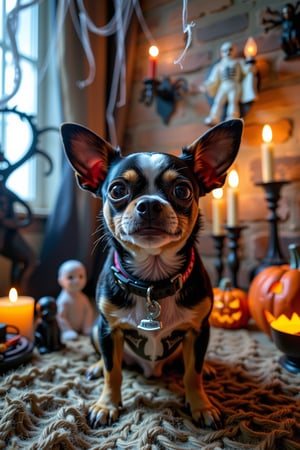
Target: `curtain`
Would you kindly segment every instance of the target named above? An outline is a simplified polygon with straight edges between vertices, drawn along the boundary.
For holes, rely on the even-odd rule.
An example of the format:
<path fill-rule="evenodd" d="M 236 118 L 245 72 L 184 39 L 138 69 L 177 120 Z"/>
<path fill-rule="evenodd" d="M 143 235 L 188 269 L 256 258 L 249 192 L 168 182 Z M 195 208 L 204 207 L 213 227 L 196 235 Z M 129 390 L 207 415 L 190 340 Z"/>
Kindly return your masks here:
<path fill-rule="evenodd" d="M 95 230 L 100 230 L 99 213 L 101 201 L 80 190 L 76 184 L 74 174 L 62 152 L 62 178 L 55 206 L 47 222 L 44 239 L 40 255 L 40 262 L 31 279 L 29 289 L 31 294 L 37 299 L 43 296 L 57 296 L 60 290 L 57 280 L 57 273 L 60 264 L 68 259 L 78 259 L 84 263 L 88 274 L 88 282 L 85 290 L 88 295 L 93 296 L 95 291 L 96 281 L 105 257 L 105 245 Z M 86 79 L 88 70 L 87 61 L 75 29 L 69 11 L 65 19 L 63 29 L 59 39 L 59 62 L 63 121 L 80 123 L 106 139 L 110 139 L 106 131 L 106 107 L 113 70 L 111 66 L 112 54 L 115 46 L 111 44 L 113 37 L 108 38 L 90 34 L 91 47 L 96 60 L 96 71 L 95 78 L 92 84 L 83 89 L 78 89 L 77 82 Z M 90 0 L 84 2 L 90 16 L 98 27 L 105 25 L 108 19 L 111 2 L 102 0 L 98 2 Z M 126 41 L 128 52 L 126 65 L 127 69 L 127 93 L 130 85 L 133 64 L 137 26 L 136 20 L 132 20 Z M 118 145 L 122 146 L 122 141 L 126 123 L 125 122 L 128 100 L 125 106 L 118 109 L 115 120 L 118 139 Z"/>

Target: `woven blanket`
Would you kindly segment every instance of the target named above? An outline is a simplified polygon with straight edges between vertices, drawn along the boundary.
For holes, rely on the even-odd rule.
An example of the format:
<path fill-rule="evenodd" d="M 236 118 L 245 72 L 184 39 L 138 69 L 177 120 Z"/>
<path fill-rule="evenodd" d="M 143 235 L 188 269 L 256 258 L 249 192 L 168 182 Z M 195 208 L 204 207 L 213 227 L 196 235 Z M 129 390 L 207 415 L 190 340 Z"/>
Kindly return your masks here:
<path fill-rule="evenodd" d="M 85 369 L 97 359 L 88 338 L 83 337 L 76 341 L 68 343 L 67 348 L 59 352 L 40 356 L 35 348 L 32 360 L 27 364 L 0 377 L 0 448 L 11 449 L 49 450 L 98 449 L 135 449 L 140 450 L 179 449 L 246 449 L 295 450 L 300 449 L 300 375 L 292 374 L 282 368 L 278 361 L 280 353 L 267 337 L 255 331 L 242 330 L 232 331 L 213 329 L 206 359 L 216 372 L 205 377 L 204 385 L 212 401 L 219 406 L 223 414 L 223 426 L 217 430 L 199 428 L 194 424 L 185 408 L 181 369 L 177 367 L 159 379 L 145 379 L 143 375 L 131 369 L 123 369 L 123 405 L 119 421 L 111 426 L 91 428 L 87 420 L 88 406 L 97 399 L 103 384 L 103 379 L 88 381 L 85 376 Z"/>

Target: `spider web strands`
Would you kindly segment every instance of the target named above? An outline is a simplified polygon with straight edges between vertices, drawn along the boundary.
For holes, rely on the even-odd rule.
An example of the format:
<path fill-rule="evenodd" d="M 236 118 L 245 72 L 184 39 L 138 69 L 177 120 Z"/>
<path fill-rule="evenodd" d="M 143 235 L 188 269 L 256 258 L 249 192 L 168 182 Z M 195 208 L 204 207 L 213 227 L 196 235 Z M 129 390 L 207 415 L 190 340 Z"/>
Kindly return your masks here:
<path fill-rule="evenodd" d="M 53 38 L 50 43 L 46 58 L 40 72 L 40 81 L 42 80 L 50 63 L 54 51 L 57 46 L 58 41 L 68 10 L 71 16 L 73 25 L 82 45 L 86 57 L 88 62 L 88 74 L 85 80 L 80 80 L 76 83 L 81 90 L 86 87 L 94 81 L 96 70 L 95 58 L 90 43 L 89 32 L 105 37 L 116 35 L 116 52 L 111 89 L 106 114 L 111 143 L 116 145 L 117 141 L 117 137 L 114 117 L 113 113 L 115 108 L 124 106 L 126 102 L 126 63 L 124 42 L 126 33 L 133 13 L 134 11 L 146 37 L 150 44 L 156 43 L 145 21 L 140 5 L 139 0 L 114 0 L 115 14 L 105 26 L 97 27 L 91 18 L 88 14 L 84 4 L 84 0 L 59 0 L 58 4 L 56 22 L 56 31 Z M 14 86 L 11 93 L 3 96 L 0 100 L 0 105 L 5 104 L 18 92 L 21 82 L 22 75 L 19 61 L 20 57 L 16 39 L 17 28 L 18 24 L 18 17 L 21 11 L 34 5 L 41 3 L 46 0 L 33 0 L 22 4 L 22 0 L 18 0 L 16 5 L 8 15 L 7 20 L 7 24 L 8 36 L 13 57 L 15 71 Z M 182 65 L 183 60 L 192 40 L 192 27 L 196 24 L 192 23 L 187 23 L 187 0 L 183 0 L 183 9 L 182 13 L 183 31 L 188 34 L 186 46 L 182 54 L 174 63 Z M 77 9 L 80 13 L 78 18 Z"/>
<path fill-rule="evenodd" d="M 191 44 L 192 40 L 192 29 L 195 25 L 195 22 L 193 22 L 187 23 L 188 14 L 188 10 L 187 6 L 188 0 L 183 0 L 182 18 L 182 22 L 183 34 L 187 33 L 187 38 L 185 47 L 183 51 L 179 57 L 174 61 L 174 64 L 179 64 L 181 68 L 183 70 L 183 66 L 182 62 L 183 62 L 186 55 L 187 51 Z"/>
<path fill-rule="evenodd" d="M 144 19 L 140 5 L 138 0 L 114 0 L 115 13 L 108 23 L 98 28 L 88 14 L 84 4 L 84 0 L 59 0 L 58 4 L 56 22 L 56 30 L 50 44 L 45 61 L 40 71 L 40 82 L 44 77 L 58 43 L 68 10 L 70 13 L 73 25 L 81 43 L 88 62 L 88 74 L 86 79 L 77 81 L 77 85 L 81 90 L 91 84 L 94 80 L 96 72 L 96 64 L 89 37 L 89 32 L 105 37 L 116 35 L 116 51 L 111 90 L 106 113 L 109 132 L 112 143 L 116 143 L 117 139 L 115 124 L 113 114 L 115 107 L 122 107 L 126 102 L 126 54 L 124 45 L 125 41 L 125 36 L 134 10 L 145 35 L 148 41 L 153 43 L 154 39 Z M 14 97 L 20 88 L 22 73 L 19 62 L 20 58 L 16 37 L 18 26 L 18 18 L 21 11 L 46 0 L 34 0 L 22 4 L 22 0 L 18 0 L 17 4 L 8 15 L 7 20 L 7 27 L 10 46 L 13 56 L 14 70 L 15 68 L 14 86 L 12 92 L 0 99 L 0 105 L 5 104 Z M 79 11 L 79 18 L 76 12 Z"/>

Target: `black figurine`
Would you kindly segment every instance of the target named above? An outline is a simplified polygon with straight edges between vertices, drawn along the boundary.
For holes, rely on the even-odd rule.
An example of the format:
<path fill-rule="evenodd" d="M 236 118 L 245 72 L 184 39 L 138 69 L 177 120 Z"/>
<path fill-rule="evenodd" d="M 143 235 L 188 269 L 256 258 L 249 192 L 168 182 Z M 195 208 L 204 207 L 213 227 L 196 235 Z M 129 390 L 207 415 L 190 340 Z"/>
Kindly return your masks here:
<path fill-rule="evenodd" d="M 286 55 L 285 59 L 299 55 L 300 55 L 300 13 L 297 11 L 300 4 L 300 1 L 298 1 L 295 6 L 291 3 L 287 3 L 283 5 L 280 11 L 269 8 L 266 9 L 266 13 L 272 16 L 276 17 L 276 19 L 266 18 L 262 18 L 262 24 L 267 25 L 265 28 L 265 33 L 272 29 L 281 26 L 282 30 L 281 41 L 281 47 Z"/>
<path fill-rule="evenodd" d="M 65 348 L 65 344 L 62 343 L 60 337 L 60 330 L 56 318 L 57 311 L 57 307 L 55 298 L 51 297 L 43 297 L 36 303 L 36 308 L 39 318 L 37 327 L 35 333 L 35 344 L 38 349 L 40 354 L 43 354 L 58 351 Z"/>

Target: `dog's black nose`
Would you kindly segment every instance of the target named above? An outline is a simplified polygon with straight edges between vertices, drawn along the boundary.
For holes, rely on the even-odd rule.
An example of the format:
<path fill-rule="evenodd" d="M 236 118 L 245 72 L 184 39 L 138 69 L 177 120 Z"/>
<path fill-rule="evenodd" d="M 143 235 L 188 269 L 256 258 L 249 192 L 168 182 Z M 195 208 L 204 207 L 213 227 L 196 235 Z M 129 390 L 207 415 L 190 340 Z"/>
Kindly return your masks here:
<path fill-rule="evenodd" d="M 157 199 L 143 198 L 144 199 L 140 199 L 136 205 L 136 210 L 139 215 L 140 216 L 144 218 L 158 217 L 156 216 L 162 211 L 163 207 L 162 203 L 158 200 Z"/>

